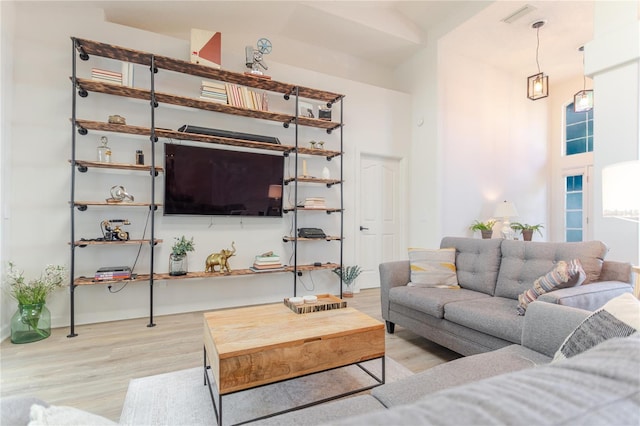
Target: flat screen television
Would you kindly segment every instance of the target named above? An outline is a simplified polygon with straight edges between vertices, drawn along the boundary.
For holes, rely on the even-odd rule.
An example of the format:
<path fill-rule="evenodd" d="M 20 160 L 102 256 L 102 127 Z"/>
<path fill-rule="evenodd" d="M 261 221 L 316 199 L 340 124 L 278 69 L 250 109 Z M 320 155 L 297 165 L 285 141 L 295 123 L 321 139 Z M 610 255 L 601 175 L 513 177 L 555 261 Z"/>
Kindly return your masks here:
<path fill-rule="evenodd" d="M 284 167 L 284 157 L 280 155 L 273 155 L 185 145 L 165 144 L 165 172 L 164 215 L 205 215 L 282 217 L 282 191 Z"/>

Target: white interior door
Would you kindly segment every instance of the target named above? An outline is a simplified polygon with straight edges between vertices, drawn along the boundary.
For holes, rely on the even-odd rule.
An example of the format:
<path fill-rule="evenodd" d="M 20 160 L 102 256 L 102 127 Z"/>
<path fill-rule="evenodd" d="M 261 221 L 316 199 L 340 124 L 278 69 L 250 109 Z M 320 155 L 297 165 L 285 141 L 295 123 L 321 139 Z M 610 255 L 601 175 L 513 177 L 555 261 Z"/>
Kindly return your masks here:
<path fill-rule="evenodd" d="M 359 219 L 356 242 L 358 264 L 364 270 L 357 280 L 357 288 L 363 288 L 380 287 L 379 279 L 378 266 L 382 262 L 398 259 L 401 239 L 400 202 L 400 159 L 362 154 L 360 159 L 359 200 Z"/>

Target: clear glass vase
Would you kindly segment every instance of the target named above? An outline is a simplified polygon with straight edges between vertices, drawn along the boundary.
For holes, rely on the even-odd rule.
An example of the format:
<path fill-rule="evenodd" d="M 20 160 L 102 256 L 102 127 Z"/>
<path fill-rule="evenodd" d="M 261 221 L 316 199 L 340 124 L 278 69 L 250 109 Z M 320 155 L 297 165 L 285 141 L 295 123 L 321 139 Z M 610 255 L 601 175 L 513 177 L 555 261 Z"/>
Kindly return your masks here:
<path fill-rule="evenodd" d="M 19 304 L 18 309 L 13 316 L 11 320 L 11 342 L 17 344 L 35 342 L 49 337 L 51 333 L 51 317 L 50 312 L 44 303 L 37 303 L 35 304 Z"/>
<path fill-rule="evenodd" d="M 186 275 L 188 271 L 187 264 L 187 255 L 178 255 L 170 254 L 169 259 L 169 275 L 173 276 L 177 276 Z"/>

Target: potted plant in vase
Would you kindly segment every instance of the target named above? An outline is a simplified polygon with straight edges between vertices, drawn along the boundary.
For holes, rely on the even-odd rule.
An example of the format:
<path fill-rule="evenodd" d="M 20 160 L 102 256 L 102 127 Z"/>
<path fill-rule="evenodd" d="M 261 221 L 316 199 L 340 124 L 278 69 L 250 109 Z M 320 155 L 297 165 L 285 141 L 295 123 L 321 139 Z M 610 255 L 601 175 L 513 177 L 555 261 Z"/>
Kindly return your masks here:
<path fill-rule="evenodd" d="M 11 319 L 11 343 L 26 343 L 38 341 L 49 337 L 51 333 L 50 327 L 51 321 L 50 313 L 46 306 L 46 297 L 56 289 L 63 287 L 67 275 L 65 267 L 57 265 L 47 265 L 39 278 L 25 283 L 23 271 L 17 271 L 13 262 L 9 262 L 9 270 L 7 274 L 7 279 L 10 284 L 10 294 L 18 303 L 18 309 Z"/>
<path fill-rule="evenodd" d="M 353 291 L 351 286 L 355 280 L 360 274 L 363 270 L 357 265 L 352 266 L 345 266 L 344 268 L 340 267 L 333 269 L 333 272 L 337 274 L 345 284 L 346 288 L 343 292 L 343 297 L 353 297 Z"/>
<path fill-rule="evenodd" d="M 539 230 L 543 228 L 542 224 L 531 225 L 524 223 L 515 222 L 511 224 L 511 228 L 515 231 L 519 231 L 522 235 L 524 241 L 531 241 L 534 232 L 538 232 L 542 237 L 542 232 Z"/>
<path fill-rule="evenodd" d="M 473 232 L 480 231 L 483 239 L 488 239 L 492 238 L 493 232 L 493 227 L 497 221 L 493 220 L 489 220 L 486 222 L 481 222 L 477 220 L 469 227 Z"/>
<path fill-rule="evenodd" d="M 169 257 L 169 275 L 176 276 L 186 275 L 188 271 L 188 260 L 187 253 L 193 251 L 194 251 L 194 245 L 193 236 L 188 241 L 183 235 L 180 238 L 174 237 L 176 241 L 172 247 L 172 251 Z"/>

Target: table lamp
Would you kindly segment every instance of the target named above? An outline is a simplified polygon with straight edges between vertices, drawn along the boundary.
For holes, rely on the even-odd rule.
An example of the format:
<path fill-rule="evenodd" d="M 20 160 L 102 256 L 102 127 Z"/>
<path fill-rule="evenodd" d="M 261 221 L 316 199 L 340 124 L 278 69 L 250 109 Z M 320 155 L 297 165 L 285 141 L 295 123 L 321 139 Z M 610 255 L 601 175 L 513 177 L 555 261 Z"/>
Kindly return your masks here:
<path fill-rule="evenodd" d="M 507 201 L 506 200 L 497 205 L 493 216 L 496 218 L 502 217 L 502 230 L 501 228 L 502 237 L 506 239 L 510 239 L 512 232 L 509 219 L 512 217 L 517 217 L 518 213 L 516 208 L 513 202 Z"/>

